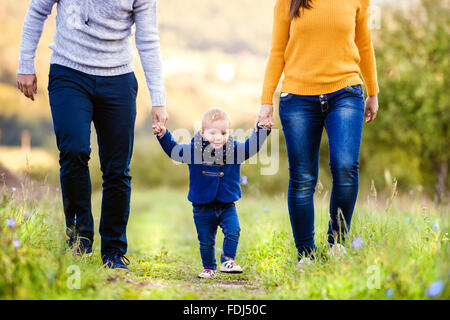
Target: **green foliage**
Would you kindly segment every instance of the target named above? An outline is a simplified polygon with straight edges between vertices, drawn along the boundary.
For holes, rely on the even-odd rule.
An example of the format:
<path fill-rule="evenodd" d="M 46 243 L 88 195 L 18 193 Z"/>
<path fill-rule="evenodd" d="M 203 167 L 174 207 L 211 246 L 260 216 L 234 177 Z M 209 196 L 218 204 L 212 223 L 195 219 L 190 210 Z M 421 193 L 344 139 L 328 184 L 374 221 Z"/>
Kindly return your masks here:
<path fill-rule="evenodd" d="M 416 160 L 423 174 L 419 181 L 429 187 L 436 181 L 436 169 L 439 164 L 448 162 L 450 158 L 450 151 L 448 147 L 450 114 L 447 109 L 450 105 L 449 83 L 450 59 L 448 53 L 450 49 L 450 42 L 448 17 L 450 13 L 447 1 L 422 0 L 420 5 L 412 8 L 408 11 L 397 9 L 390 13 L 384 12 L 381 30 L 377 31 L 378 36 L 376 49 L 380 88 L 380 111 L 376 124 L 379 129 L 366 139 L 375 146 L 372 150 L 396 150 L 400 149 L 404 150 L 403 156 L 412 160 L 410 164 L 399 157 L 398 162 L 404 164 L 403 177 L 407 177 L 409 169 L 418 170 L 413 167 Z"/>
<path fill-rule="evenodd" d="M 103 269 L 101 265 L 98 233 L 95 237 L 93 257 L 76 258 L 64 246 L 64 225 L 60 199 L 47 198 L 20 204 L 14 201 L 14 194 L 4 188 L 0 211 L 0 299 L 280 299 L 387 299 L 387 290 L 393 289 L 392 299 L 427 299 L 426 288 L 438 279 L 444 282 L 444 289 L 435 299 L 450 299 L 448 283 L 449 258 L 448 241 L 448 208 L 424 207 L 415 196 L 402 199 L 393 198 L 388 210 L 373 196 L 365 203 L 358 203 L 346 245 L 347 254 L 341 261 L 327 254 L 326 234 L 328 222 L 328 205 L 319 197 L 316 202 L 316 243 L 318 247 L 317 260 L 302 272 L 298 268 L 285 197 L 246 197 L 238 202 L 237 207 L 242 231 L 236 261 L 245 268 L 242 275 L 227 275 L 219 273 L 216 280 L 201 281 L 196 277 L 202 268 L 191 208 L 183 192 L 167 189 L 133 192 L 132 206 L 127 234 L 129 242 L 130 273 Z M 80 271 L 80 289 L 70 289 L 71 267 L 78 267 Z M 93 203 L 95 225 L 98 227 L 101 195 L 96 193 Z M 366 285 L 374 274 L 379 274 L 379 286 L 371 289 Z M 216 241 L 217 259 L 222 247 L 223 236 L 219 229 Z M 352 248 L 351 240 L 361 236 L 362 248 Z M 7 219 L 13 219 L 15 225 L 11 226 Z"/>

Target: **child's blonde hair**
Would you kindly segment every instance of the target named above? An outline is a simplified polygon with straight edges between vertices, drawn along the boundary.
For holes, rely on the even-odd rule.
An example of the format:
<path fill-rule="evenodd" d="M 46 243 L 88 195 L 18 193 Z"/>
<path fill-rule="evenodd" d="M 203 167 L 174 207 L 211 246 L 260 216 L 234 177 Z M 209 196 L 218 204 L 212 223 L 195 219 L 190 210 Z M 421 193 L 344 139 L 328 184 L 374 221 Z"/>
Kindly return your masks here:
<path fill-rule="evenodd" d="M 227 120 L 230 127 L 231 121 L 231 120 L 227 112 L 226 113 L 223 109 L 216 107 L 212 108 L 211 108 L 205 112 L 202 118 L 202 129 L 204 128 L 207 123 L 211 123 L 218 120 Z"/>

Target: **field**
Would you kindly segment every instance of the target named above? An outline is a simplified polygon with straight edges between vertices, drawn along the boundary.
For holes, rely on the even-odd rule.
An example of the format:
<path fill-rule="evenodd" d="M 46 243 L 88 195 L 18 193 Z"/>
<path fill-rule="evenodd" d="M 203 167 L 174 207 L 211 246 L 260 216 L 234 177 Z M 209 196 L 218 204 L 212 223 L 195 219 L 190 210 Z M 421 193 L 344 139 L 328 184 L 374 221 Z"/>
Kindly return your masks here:
<path fill-rule="evenodd" d="M 316 243 L 319 249 L 317 260 L 302 272 L 297 265 L 284 194 L 273 196 L 245 196 L 237 204 L 242 229 L 237 260 L 245 269 L 242 275 L 220 275 L 214 280 L 199 280 L 196 276 L 202 269 L 190 204 L 186 201 L 185 190 L 161 189 L 133 192 L 132 209 L 128 228 L 130 272 L 108 270 L 101 267 L 98 234 L 96 238 L 94 256 L 78 258 L 64 248 L 64 230 L 59 193 L 47 186 L 40 186 L 46 199 L 38 201 L 31 199 L 20 205 L 14 201 L 16 191 L 4 188 L 0 211 L 0 299 L 430 299 L 450 299 L 448 284 L 449 270 L 448 209 L 427 206 L 417 193 L 398 197 L 394 189 L 386 202 L 376 198 L 375 192 L 366 197 L 360 196 L 356 209 L 349 239 L 346 244 L 347 254 L 340 260 L 326 255 L 325 235 L 327 224 L 328 192 L 321 190 L 316 195 Z M 97 227 L 101 196 L 96 194 L 93 201 Z M 218 231 L 216 247 L 219 258 L 223 238 Z"/>

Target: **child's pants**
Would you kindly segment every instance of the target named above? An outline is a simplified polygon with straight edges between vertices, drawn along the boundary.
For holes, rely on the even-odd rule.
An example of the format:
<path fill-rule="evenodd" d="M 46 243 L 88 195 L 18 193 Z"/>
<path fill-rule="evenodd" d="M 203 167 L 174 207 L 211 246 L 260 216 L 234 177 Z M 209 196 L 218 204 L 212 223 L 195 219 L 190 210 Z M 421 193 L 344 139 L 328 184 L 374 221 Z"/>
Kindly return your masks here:
<path fill-rule="evenodd" d="M 200 251 L 204 269 L 215 270 L 217 268 L 215 256 L 215 240 L 218 226 L 220 226 L 224 234 L 224 239 L 221 260 L 222 263 L 228 260 L 235 258 L 240 234 L 240 227 L 236 208 L 234 203 L 221 203 L 216 201 L 212 203 L 204 205 L 193 205 L 194 220 L 200 244 Z"/>

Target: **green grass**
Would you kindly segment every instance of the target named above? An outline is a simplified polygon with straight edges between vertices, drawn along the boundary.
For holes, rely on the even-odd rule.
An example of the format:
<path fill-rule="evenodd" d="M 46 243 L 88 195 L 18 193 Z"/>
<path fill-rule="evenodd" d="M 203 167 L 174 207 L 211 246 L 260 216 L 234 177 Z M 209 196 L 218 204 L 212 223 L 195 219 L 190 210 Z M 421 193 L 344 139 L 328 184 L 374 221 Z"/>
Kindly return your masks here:
<path fill-rule="evenodd" d="M 216 280 L 199 280 L 196 276 L 202 268 L 191 208 L 184 190 L 157 189 L 146 191 L 133 191 L 132 206 L 127 234 L 129 242 L 128 256 L 131 261 L 129 273 L 101 268 L 99 238 L 96 234 L 94 255 L 89 258 L 77 258 L 64 249 L 64 226 L 59 196 L 49 196 L 44 200 L 15 204 L 11 191 L 3 190 L 3 199 L 0 205 L 0 299 L 387 299 L 386 290 L 393 289 L 392 299 L 427 299 L 426 290 L 434 281 L 444 281 L 444 290 L 434 299 L 449 299 L 448 282 L 449 271 L 448 208 L 424 207 L 418 199 L 411 196 L 393 200 L 388 210 L 373 198 L 365 198 L 361 195 L 356 208 L 349 239 L 358 236 L 364 240 L 361 249 L 352 249 L 350 240 L 346 244 L 348 254 L 341 261 L 326 255 L 326 231 L 328 220 L 327 192 L 317 193 L 316 204 L 316 243 L 318 247 L 318 259 L 302 273 L 297 266 L 293 241 L 284 194 L 270 198 L 262 195 L 250 197 L 245 195 L 237 204 L 242 229 L 237 260 L 246 269 L 242 275 L 229 275 L 219 274 Z M 71 266 L 80 269 L 80 289 L 69 289 L 73 277 Z M 93 201 L 97 229 L 101 196 L 96 194 Z M 379 274 L 379 288 L 369 288 L 367 284 Z M 223 237 L 219 231 L 215 247 L 221 248 Z M 14 219 L 15 227 L 8 227 L 6 219 Z M 20 240 L 20 247 L 14 247 L 14 240 Z M 221 253 L 217 249 L 217 259 Z"/>

